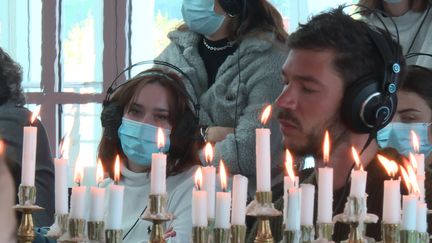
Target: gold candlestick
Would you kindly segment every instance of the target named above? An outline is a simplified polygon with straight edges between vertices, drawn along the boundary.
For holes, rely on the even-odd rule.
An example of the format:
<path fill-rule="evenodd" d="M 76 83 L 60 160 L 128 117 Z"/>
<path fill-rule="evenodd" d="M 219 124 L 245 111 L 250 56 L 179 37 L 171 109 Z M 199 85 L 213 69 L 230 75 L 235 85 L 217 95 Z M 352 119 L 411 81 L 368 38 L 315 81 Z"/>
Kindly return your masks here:
<path fill-rule="evenodd" d="M 149 243 L 165 243 L 163 223 L 170 220 L 174 218 L 172 214 L 166 211 L 166 194 L 162 195 L 149 195 L 149 204 L 141 219 L 153 222 L 152 227 Z"/>
<path fill-rule="evenodd" d="M 230 229 L 215 228 L 214 231 L 214 242 L 217 243 L 229 243 L 230 231 Z"/>
<path fill-rule="evenodd" d="M 300 243 L 301 235 L 301 231 L 299 230 L 288 230 L 284 232 L 284 241 L 282 242 L 289 243 Z"/>
<path fill-rule="evenodd" d="M 246 227 L 245 225 L 232 225 L 231 228 L 231 243 L 245 243 Z"/>
<path fill-rule="evenodd" d="M 207 228 L 208 232 L 208 243 L 214 243 L 215 239 L 214 240 L 215 234 L 215 219 L 213 218 L 208 218 L 208 224 Z"/>
<path fill-rule="evenodd" d="M 418 243 L 427 243 L 431 241 L 429 241 L 430 237 L 429 239 L 429 234 L 426 232 L 420 233 L 419 231 L 418 236 Z"/>
<path fill-rule="evenodd" d="M 324 240 L 322 239 L 324 239 L 331 242 L 333 233 L 334 225 L 333 223 L 317 223 L 318 239 Z"/>
<path fill-rule="evenodd" d="M 208 241 L 208 231 L 207 227 L 193 227 L 192 232 L 193 239 L 193 243 L 207 243 Z"/>
<path fill-rule="evenodd" d="M 417 239 L 418 235 L 416 231 L 414 230 L 401 230 L 400 233 L 400 242 L 403 243 L 417 243 Z"/>
<path fill-rule="evenodd" d="M 69 230 L 69 234 L 70 240 L 75 241 L 81 241 L 85 240 L 85 232 L 86 220 L 84 219 L 80 219 L 73 218 L 69 219 L 69 227 L 68 225 Z"/>
<path fill-rule="evenodd" d="M 301 228 L 301 242 L 306 243 L 311 243 L 314 239 L 314 226 L 312 225 L 308 226 L 302 225 Z"/>
<path fill-rule="evenodd" d="M 101 243 L 104 239 L 104 221 L 89 221 L 88 223 L 87 221 L 88 236 L 89 240 L 100 241 Z"/>
<path fill-rule="evenodd" d="M 258 225 L 257 234 L 254 241 L 256 243 L 274 243 L 274 241 L 270 227 L 270 218 L 273 217 L 282 215 L 282 213 L 274 208 L 272 201 L 272 191 L 267 191 L 265 192 L 256 192 L 255 200 L 250 203 L 247 207 L 247 215 L 257 217 L 258 219 Z"/>
<path fill-rule="evenodd" d="M 105 230 L 105 237 L 106 243 L 120 243 L 122 242 L 122 238 L 123 234 L 122 230 L 118 230 L 109 229 Z"/>
<path fill-rule="evenodd" d="M 385 243 L 399 243 L 400 241 L 400 225 L 398 224 L 389 224 L 383 223 L 382 226 L 381 230 L 382 234 L 382 242 Z"/>

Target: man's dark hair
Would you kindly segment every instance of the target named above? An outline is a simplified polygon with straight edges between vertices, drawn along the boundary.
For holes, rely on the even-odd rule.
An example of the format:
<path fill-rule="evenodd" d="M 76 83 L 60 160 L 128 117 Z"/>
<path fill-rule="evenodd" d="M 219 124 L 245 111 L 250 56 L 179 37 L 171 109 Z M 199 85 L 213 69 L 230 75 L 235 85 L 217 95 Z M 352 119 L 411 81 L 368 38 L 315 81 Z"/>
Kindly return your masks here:
<path fill-rule="evenodd" d="M 336 54 L 333 63 L 336 70 L 344 81 L 345 87 L 349 86 L 354 81 L 367 76 L 374 76 L 380 80 L 383 80 L 384 70 L 384 60 L 377 47 L 371 38 L 370 31 L 374 31 L 382 35 L 387 42 L 386 45 L 391 45 L 389 49 L 393 51 L 397 50 L 397 54 L 401 63 L 402 77 L 405 70 L 404 60 L 401 48 L 391 37 L 389 33 L 381 29 L 373 27 L 362 21 L 354 19 L 343 11 L 345 7 L 343 5 L 331 10 L 312 17 L 306 24 L 301 24 L 296 32 L 292 33 L 289 37 L 288 44 L 289 48 L 297 49 L 326 50 L 332 50 Z"/>
<path fill-rule="evenodd" d="M 9 101 L 14 102 L 18 104 L 24 103 L 21 84 L 22 80 L 22 70 L 21 66 L 17 63 L 0 47 L 0 106 Z"/>

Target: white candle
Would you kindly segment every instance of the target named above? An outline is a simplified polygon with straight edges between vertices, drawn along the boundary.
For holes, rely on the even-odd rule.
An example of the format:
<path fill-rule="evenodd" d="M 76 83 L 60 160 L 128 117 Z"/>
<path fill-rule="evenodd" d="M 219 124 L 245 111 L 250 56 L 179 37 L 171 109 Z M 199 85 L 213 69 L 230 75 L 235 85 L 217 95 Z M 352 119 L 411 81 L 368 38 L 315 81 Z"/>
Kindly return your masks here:
<path fill-rule="evenodd" d="M 301 206 L 302 204 L 301 211 L 301 225 L 307 226 L 311 226 L 313 225 L 314 201 L 315 190 L 315 186 L 311 184 L 301 184 L 301 188 L 302 192 L 301 197 Z"/>
<path fill-rule="evenodd" d="M 299 180 L 298 176 L 295 176 L 295 179 L 293 180 L 288 176 L 284 176 L 284 208 L 283 213 L 284 211 L 283 221 L 286 225 L 286 219 L 288 207 L 288 193 L 289 189 L 294 187 L 299 184 Z"/>
<path fill-rule="evenodd" d="M 90 214 L 90 218 L 89 216 L 90 221 L 103 221 L 104 213 L 104 207 L 101 205 L 104 205 L 105 193 L 105 188 L 91 187 L 91 197 Z M 96 176 L 95 176 L 97 184 L 101 183 L 104 177 L 104 174 L 102 164 L 100 160 L 99 160 L 97 165 Z"/>
<path fill-rule="evenodd" d="M 35 165 L 37 137 L 37 127 L 30 126 L 26 126 L 24 129 L 23 141 L 22 162 L 22 166 L 21 185 L 26 186 L 34 186 L 35 178 Z"/>
<path fill-rule="evenodd" d="M 228 229 L 230 228 L 230 224 L 229 220 L 230 216 L 231 200 L 231 193 L 229 192 L 217 192 L 216 195 L 216 213 L 215 224 L 215 228 Z"/>
<path fill-rule="evenodd" d="M 301 189 L 294 187 L 289 189 L 288 198 L 288 203 L 287 218 L 286 216 L 287 221 L 285 227 L 286 230 L 292 231 L 296 231 L 300 230 L 300 222 L 301 200 L 301 193 L 302 195 Z"/>
<path fill-rule="evenodd" d="M 400 180 L 385 180 L 384 183 L 384 191 L 383 206 L 383 210 L 382 221 L 387 224 L 399 224 L 400 222 L 401 199 L 400 188 Z"/>
<path fill-rule="evenodd" d="M 416 228 L 416 213 L 417 197 L 414 195 L 409 195 L 405 196 L 404 194 L 403 199 L 403 210 L 401 228 L 403 230 L 415 230 Z"/>
<path fill-rule="evenodd" d="M 350 196 L 355 197 L 364 197 L 365 195 L 366 182 L 367 176 L 367 172 L 359 170 L 353 170 L 351 174 L 351 183 Z"/>
<path fill-rule="evenodd" d="M 108 212 L 107 225 L 106 229 L 114 229 L 112 230 L 122 229 L 122 222 L 123 204 L 124 186 L 114 184 L 120 180 L 120 160 L 118 155 L 116 157 L 114 179 L 115 183 L 109 186 Z"/>
<path fill-rule="evenodd" d="M 231 223 L 233 225 L 245 225 L 246 209 L 247 197 L 247 193 L 248 181 L 247 177 L 245 177 L 241 175 L 235 175 L 233 178 L 232 202 Z"/>
<path fill-rule="evenodd" d="M 415 153 L 414 156 L 417 162 L 417 176 L 425 176 L 425 159 L 424 154 L 421 154 Z"/>
<path fill-rule="evenodd" d="M 208 225 L 207 210 L 207 192 L 205 191 L 196 190 L 194 187 L 192 195 L 192 223 L 194 227 L 205 227 Z"/>
<path fill-rule="evenodd" d="M 323 168 L 318 168 L 319 173 L 318 178 L 318 208 L 317 223 L 332 223 L 333 205 L 333 169 L 328 167 Z"/>
<path fill-rule="evenodd" d="M 156 195 L 159 194 L 165 194 L 166 192 L 166 161 L 167 157 L 165 154 L 161 153 L 153 153 L 152 155 L 151 172 L 151 189 L 150 194 Z"/>
<path fill-rule="evenodd" d="M 54 161 L 55 171 L 55 211 L 57 215 L 62 214 L 67 214 L 68 212 L 68 194 L 67 177 L 67 173 L 68 169 L 67 160 L 65 159 L 56 158 Z"/>
<path fill-rule="evenodd" d="M 419 188 L 419 195 L 420 201 L 424 202 L 425 196 L 425 176 L 418 176 L 420 175 L 416 176 L 417 183 Z"/>
<path fill-rule="evenodd" d="M 257 191 L 261 192 L 266 191 L 271 191 L 271 182 L 270 175 L 271 177 L 270 166 L 270 130 L 265 128 L 257 128 L 256 131 L 256 162 L 257 184 Z"/>
<path fill-rule="evenodd" d="M 427 231 L 427 207 L 426 203 L 422 202 L 417 202 L 416 215 L 416 231 L 420 232 L 421 233 L 426 233 Z"/>
<path fill-rule="evenodd" d="M 77 219 L 85 219 L 85 209 L 86 195 L 87 187 L 83 186 L 74 186 L 72 189 L 71 201 L 70 218 Z"/>
<path fill-rule="evenodd" d="M 210 220 L 215 218 L 215 193 L 216 173 L 216 168 L 212 166 L 208 166 L 206 167 L 202 167 L 203 179 L 203 190 L 207 192 L 207 216 Z"/>

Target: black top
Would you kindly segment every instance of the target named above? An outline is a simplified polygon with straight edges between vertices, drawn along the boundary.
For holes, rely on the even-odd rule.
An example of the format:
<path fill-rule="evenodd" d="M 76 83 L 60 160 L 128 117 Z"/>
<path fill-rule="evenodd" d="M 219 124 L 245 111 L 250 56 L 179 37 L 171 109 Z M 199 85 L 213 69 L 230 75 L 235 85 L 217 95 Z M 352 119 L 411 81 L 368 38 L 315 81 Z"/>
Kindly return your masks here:
<path fill-rule="evenodd" d="M 202 41 L 199 42 L 198 49 L 200 55 L 203 60 L 207 72 L 208 82 L 208 88 L 212 86 L 215 81 L 216 75 L 220 67 L 224 62 L 228 56 L 234 53 L 238 46 L 229 42 L 227 38 L 215 41 L 208 40 L 207 38 L 203 37 Z"/>

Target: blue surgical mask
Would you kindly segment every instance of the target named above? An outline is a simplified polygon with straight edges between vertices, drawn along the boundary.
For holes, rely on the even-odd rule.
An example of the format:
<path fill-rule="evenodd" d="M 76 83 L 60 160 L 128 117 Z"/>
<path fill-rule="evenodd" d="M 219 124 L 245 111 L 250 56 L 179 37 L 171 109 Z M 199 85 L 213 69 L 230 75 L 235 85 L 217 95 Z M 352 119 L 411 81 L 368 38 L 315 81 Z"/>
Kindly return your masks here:
<path fill-rule="evenodd" d="M 214 34 L 221 26 L 224 20 L 225 16 L 216 14 L 214 11 L 214 0 L 183 0 L 182 11 L 183 18 L 186 24 L 191 31 L 196 32 L 200 34 L 208 36 Z"/>
<path fill-rule="evenodd" d="M 139 122 L 123 117 L 122 122 L 118 130 L 118 133 L 123 151 L 130 161 L 138 165 L 145 166 L 151 166 L 151 161 L 152 153 L 164 152 L 164 153 L 168 151 L 170 146 L 170 130 L 164 128 L 165 142 L 165 146 L 160 149 L 157 146 L 157 131 L 158 127 L 153 126 L 149 124 Z"/>
<path fill-rule="evenodd" d="M 432 145 L 429 141 L 428 136 L 428 128 L 432 123 L 408 123 L 392 122 L 382 129 L 378 131 L 377 137 L 377 141 L 380 147 L 390 147 L 394 148 L 404 155 L 408 156 L 409 152 L 415 152 L 412 143 L 412 138 L 411 131 L 414 131 L 418 137 L 419 141 L 420 149 L 419 153 L 425 154 L 426 158 L 432 151 Z"/>

